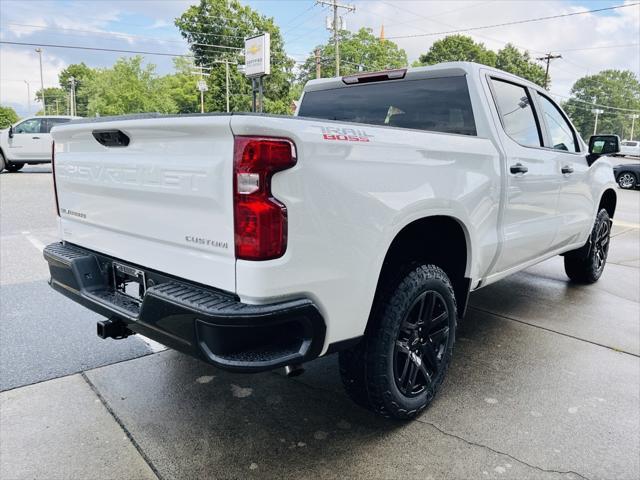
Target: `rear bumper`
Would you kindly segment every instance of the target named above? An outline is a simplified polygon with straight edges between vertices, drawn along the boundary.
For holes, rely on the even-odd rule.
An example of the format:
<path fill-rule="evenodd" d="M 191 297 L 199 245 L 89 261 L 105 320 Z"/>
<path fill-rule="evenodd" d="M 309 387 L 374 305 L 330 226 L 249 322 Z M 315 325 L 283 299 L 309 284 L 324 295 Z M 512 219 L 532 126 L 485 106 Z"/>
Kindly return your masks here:
<path fill-rule="evenodd" d="M 49 265 L 51 276 L 50 285 L 64 295 L 107 318 L 125 324 L 131 331 L 142 334 L 161 343 L 227 370 L 246 372 L 257 372 L 310 360 L 319 356 L 324 343 L 326 327 L 323 318 L 311 300 L 304 298 L 263 305 L 242 304 L 235 295 L 196 284 L 123 262 L 145 272 L 147 289 L 141 302 L 115 290 L 112 262 L 120 260 L 66 243 L 55 243 L 45 247 L 44 256 Z"/>

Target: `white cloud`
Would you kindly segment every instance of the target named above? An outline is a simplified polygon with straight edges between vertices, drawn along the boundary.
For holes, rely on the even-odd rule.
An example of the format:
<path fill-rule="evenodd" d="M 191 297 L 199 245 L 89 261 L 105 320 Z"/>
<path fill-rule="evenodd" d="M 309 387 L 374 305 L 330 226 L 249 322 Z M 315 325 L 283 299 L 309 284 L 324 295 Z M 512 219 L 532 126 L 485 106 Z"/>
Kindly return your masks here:
<path fill-rule="evenodd" d="M 640 4 L 607 12 L 586 14 L 552 20 L 487 29 L 463 33 L 469 35 L 493 50 L 501 49 L 507 41 L 530 51 L 533 58 L 546 52 L 561 53 L 564 59 L 553 61 L 551 65 L 552 91 L 566 96 L 574 82 L 580 77 L 610 68 L 625 69 L 640 73 L 640 47 L 574 51 L 570 50 L 591 47 L 636 43 L 640 42 Z M 457 2 L 435 1 L 408 1 L 360 2 L 350 20 L 353 30 L 363 26 L 373 27 L 375 32 L 384 24 L 386 38 L 433 32 L 437 32 L 495 24 L 530 18 L 549 16 L 593 9 L 588 1 L 576 2 L 519 0 L 515 1 L 465 1 Z M 395 39 L 399 46 L 405 49 L 411 62 L 427 51 L 433 42 L 446 35 Z"/>
<path fill-rule="evenodd" d="M 29 81 L 31 92 L 31 114 L 42 108 L 41 104 L 35 102 L 35 92 L 40 89 L 40 75 L 38 54 L 32 49 L 15 48 L 3 46 L 0 50 L 0 103 L 13 106 L 22 115 L 27 115 L 27 86 L 24 81 Z M 45 88 L 49 87 L 58 86 L 58 74 L 66 65 L 64 61 L 48 52 L 43 53 L 43 78 Z"/>

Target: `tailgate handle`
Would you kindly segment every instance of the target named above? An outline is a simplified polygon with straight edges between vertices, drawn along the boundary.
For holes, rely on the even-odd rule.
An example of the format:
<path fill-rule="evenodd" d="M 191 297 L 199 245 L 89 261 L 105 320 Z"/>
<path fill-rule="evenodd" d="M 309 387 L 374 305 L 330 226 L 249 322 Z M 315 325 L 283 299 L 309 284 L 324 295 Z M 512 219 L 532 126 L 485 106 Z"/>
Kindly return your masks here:
<path fill-rule="evenodd" d="M 125 147 L 129 145 L 130 140 L 128 136 L 121 131 L 116 129 L 109 130 L 93 130 L 92 135 L 98 142 L 104 146 L 109 147 Z"/>

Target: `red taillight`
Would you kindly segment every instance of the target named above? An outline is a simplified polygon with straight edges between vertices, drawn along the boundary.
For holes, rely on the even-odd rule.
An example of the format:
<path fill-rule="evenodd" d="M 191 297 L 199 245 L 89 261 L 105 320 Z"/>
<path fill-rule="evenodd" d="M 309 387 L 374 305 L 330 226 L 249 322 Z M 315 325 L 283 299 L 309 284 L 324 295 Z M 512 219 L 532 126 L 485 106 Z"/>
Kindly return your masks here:
<path fill-rule="evenodd" d="M 273 196 L 271 190 L 271 180 L 273 173 L 293 167 L 296 163 L 296 154 L 295 145 L 289 139 L 237 136 L 234 142 L 234 202 L 235 248 L 237 258 L 248 260 L 265 260 L 277 258 L 284 254 L 287 246 L 287 208 Z"/>
<path fill-rule="evenodd" d="M 52 156 L 51 161 L 52 169 L 53 185 L 55 201 L 56 208 L 56 212 L 58 217 L 60 216 L 60 213 L 58 197 L 56 182 L 55 165 L 55 142 L 52 142 Z"/>

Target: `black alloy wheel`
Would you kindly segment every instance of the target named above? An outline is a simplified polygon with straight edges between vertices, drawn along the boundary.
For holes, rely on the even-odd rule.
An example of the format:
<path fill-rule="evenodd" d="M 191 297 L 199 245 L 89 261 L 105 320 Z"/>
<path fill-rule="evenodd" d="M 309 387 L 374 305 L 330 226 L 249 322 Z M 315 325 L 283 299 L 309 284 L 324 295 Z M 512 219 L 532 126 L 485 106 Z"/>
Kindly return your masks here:
<path fill-rule="evenodd" d="M 595 268 L 599 275 L 604 268 L 608 254 L 610 235 L 610 222 L 607 221 L 599 223 L 593 247 L 595 256 Z"/>
<path fill-rule="evenodd" d="M 409 310 L 400 328 L 396 342 L 394 356 L 394 376 L 398 390 L 407 397 L 416 397 L 428 389 L 433 381 L 439 374 L 443 365 L 442 361 L 446 350 L 449 337 L 449 319 L 450 313 L 442 296 L 437 291 L 429 290 L 420 295 Z"/>

